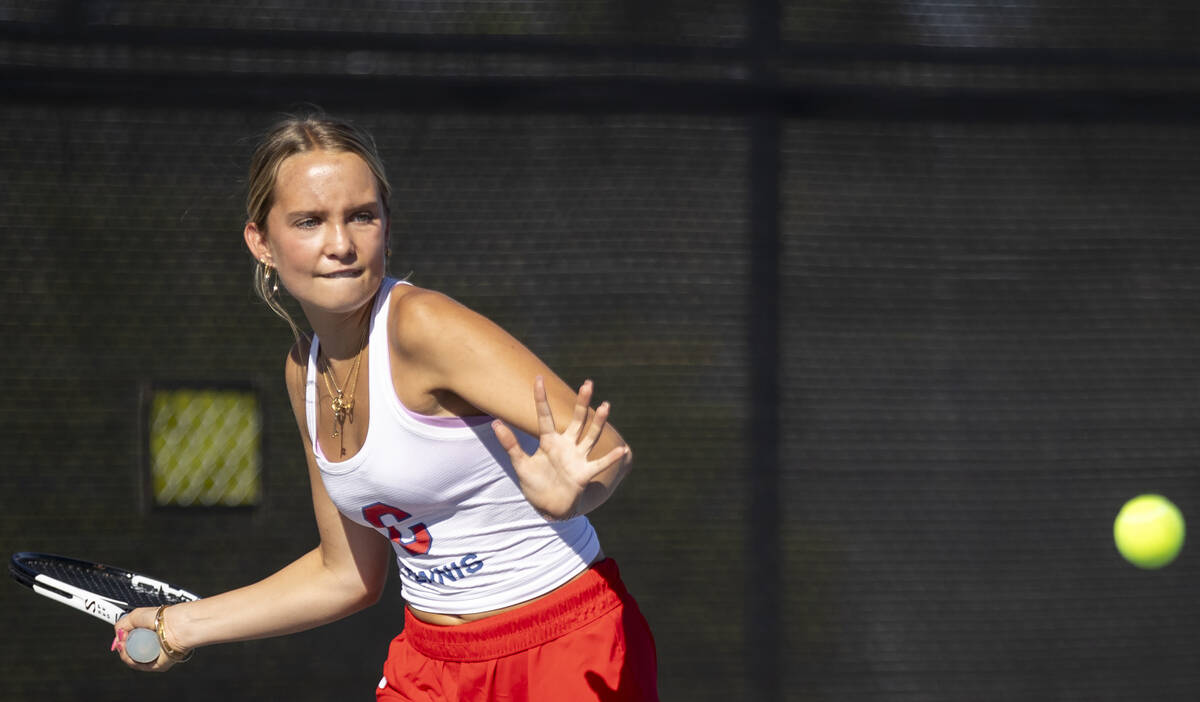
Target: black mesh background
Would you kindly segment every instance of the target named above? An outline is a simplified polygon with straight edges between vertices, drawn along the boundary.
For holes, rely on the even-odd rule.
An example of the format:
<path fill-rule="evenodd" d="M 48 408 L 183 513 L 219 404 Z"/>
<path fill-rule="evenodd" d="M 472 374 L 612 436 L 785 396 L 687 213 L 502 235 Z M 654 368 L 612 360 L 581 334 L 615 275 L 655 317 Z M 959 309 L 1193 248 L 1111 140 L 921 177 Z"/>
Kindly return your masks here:
<path fill-rule="evenodd" d="M 782 33 L 787 40 L 825 44 L 863 44 L 909 46 L 1119 49 L 1130 48 L 1153 49 L 1170 48 L 1192 50 L 1196 47 L 1190 29 L 1199 17 L 1196 5 L 1185 0 L 1158 0 L 1146 3 L 1119 1 L 1056 0 L 1052 2 L 961 0 L 821 0 L 782 3 Z"/>
<path fill-rule="evenodd" d="M 631 39 L 678 44 L 708 43 L 715 39 L 737 39 L 745 35 L 746 16 L 744 2 L 721 0 L 699 3 L 677 0 L 643 3 L 626 0 L 575 0 L 566 3 L 553 0 L 415 0 L 398 3 L 381 0 L 266 2 L 235 2 L 177 3 L 165 0 L 143 2 L 68 0 L 7 0 L 1 5 L 4 20 L 154 29 L 173 28 L 197 29 L 309 31 L 387 35 L 568 37 L 622 41 Z"/>
<path fill-rule="evenodd" d="M 784 301 L 786 596 L 789 649 L 798 665 L 788 670 L 788 688 L 810 690 L 812 699 L 1182 699 L 1199 684 L 1191 652 L 1200 610 L 1187 594 L 1195 585 L 1195 559 L 1188 556 L 1162 572 L 1140 573 L 1123 562 L 1111 544 L 1112 519 L 1126 498 L 1152 490 L 1195 505 L 1200 340 L 1194 321 L 1200 308 L 1197 175 L 1182 166 L 1200 157 L 1200 131 L 1190 127 L 912 124 L 790 124 L 785 136 Z"/>
<path fill-rule="evenodd" d="M 1198 697 L 1194 546 L 1164 571 L 1142 573 L 1121 561 L 1111 542 L 1111 519 L 1129 496 L 1162 491 L 1196 522 L 1200 360 L 1196 166 L 1200 142 L 1200 58 L 1194 50 L 1195 9 L 1186 3 L 722 2 L 159 3 L 0 0 L 0 198 L 4 251 L 0 432 L 10 450 L 0 505 L 0 547 L 63 553 L 148 572 L 206 596 L 268 575 L 316 543 L 306 477 L 280 374 L 290 334 L 250 293 L 251 263 L 241 239 L 244 170 L 255 139 L 281 112 L 310 101 L 361 123 L 377 135 L 394 188 L 392 273 L 447 292 L 506 326 L 573 384 L 592 376 L 637 455 L 637 471 L 593 520 L 656 631 L 663 700 L 1178 700 Z M 0 699 L 369 699 L 403 611 L 394 577 L 381 605 L 338 624 L 288 638 L 208 648 L 167 676 L 133 675 L 111 659 L 106 627 L 13 585 L 0 601 Z M 254 511 L 151 511 L 143 503 L 139 389 L 151 381 L 254 382 L 266 406 L 265 503 Z"/>

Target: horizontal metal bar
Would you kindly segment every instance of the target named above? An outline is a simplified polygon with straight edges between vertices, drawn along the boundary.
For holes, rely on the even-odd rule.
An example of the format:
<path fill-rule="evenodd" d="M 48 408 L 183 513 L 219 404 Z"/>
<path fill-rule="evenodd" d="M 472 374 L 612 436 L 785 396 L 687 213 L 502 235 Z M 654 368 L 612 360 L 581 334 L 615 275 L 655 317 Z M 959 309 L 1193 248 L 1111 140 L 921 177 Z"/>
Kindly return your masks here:
<path fill-rule="evenodd" d="M 721 81 L 634 77 L 586 78 L 432 78 L 422 77 L 162 72 L 0 67 L 0 88 L 10 101 L 198 106 L 254 106 L 272 109 L 309 102 L 331 107 L 371 105 L 410 112 L 448 111 L 726 114 L 748 115 L 766 110 L 788 118 L 896 121 L 1181 122 L 1200 121 L 1200 91 L 1185 92 L 948 89 L 784 84 L 750 79 Z"/>
<path fill-rule="evenodd" d="M 297 49 L 310 50 L 380 51 L 484 55 L 489 54 L 514 54 L 552 56 L 579 59 L 629 59 L 651 62 L 740 61 L 745 49 L 738 43 L 706 45 L 668 44 L 650 44 L 638 42 L 602 42 L 556 37 L 490 35 L 442 35 L 396 34 L 381 32 L 327 32 L 296 30 L 263 30 L 50 24 L 11 22 L 0 22 L 0 40 L 106 45 L 115 44 L 139 47 L 208 47 L 216 49 L 252 49 L 260 51 Z"/>
<path fill-rule="evenodd" d="M 581 59 L 601 58 L 655 62 L 745 62 L 761 55 L 763 48 L 748 38 L 714 42 L 705 45 L 610 41 L 581 38 L 504 35 L 462 35 L 396 34 L 381 32 L 329 32 L 302 30 L 258 30 L 215 28 L 128 26 L 93 24 L 43 23 L 0 21 L 0 40 L 149 47 L 154 46 L 229 49 L 310 49 L 487 55 L 519 54 Z M 813 43 L 783 40 L 771 52 L 783 63 L 880 61 L 947 64 L 1058 67 L 1077 66 L 1144 68 L 1200 68 L 1200 52 L 1166 49 L 1016 47 L 935 47 L 891 44 Z"/>

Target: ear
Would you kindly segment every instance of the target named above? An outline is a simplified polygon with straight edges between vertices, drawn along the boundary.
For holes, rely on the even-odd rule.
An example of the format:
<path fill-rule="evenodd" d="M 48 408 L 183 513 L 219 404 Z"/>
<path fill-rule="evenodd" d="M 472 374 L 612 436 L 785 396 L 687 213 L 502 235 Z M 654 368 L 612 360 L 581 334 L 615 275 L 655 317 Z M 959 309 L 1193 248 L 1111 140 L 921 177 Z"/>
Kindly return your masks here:
<path fill-rule="evenodd" d="M 261 262 L 265 262 L 271 264 L 273 261 L 265 233 L 261 231 L 255 223 L 251 222 L 246 224 L 244 231 L 244 240 L 250 252 L 255 259 Z"/>

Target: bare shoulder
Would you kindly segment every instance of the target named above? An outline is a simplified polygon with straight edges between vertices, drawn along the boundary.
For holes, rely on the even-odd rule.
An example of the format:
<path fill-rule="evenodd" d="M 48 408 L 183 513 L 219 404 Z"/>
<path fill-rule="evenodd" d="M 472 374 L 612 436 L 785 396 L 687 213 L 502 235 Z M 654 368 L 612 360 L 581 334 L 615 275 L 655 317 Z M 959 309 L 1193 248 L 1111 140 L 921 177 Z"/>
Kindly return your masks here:
<path fill-rule="evenodd" d="M 487 319 L 445 294 L 434 290 L 412 286 L 403 286 L 391 297 L 389 315 L 390 338 L 395 352 L 407 355 L 420 355 L 446 343 L 461 339 L 465 335 L 492 326 Z"/>

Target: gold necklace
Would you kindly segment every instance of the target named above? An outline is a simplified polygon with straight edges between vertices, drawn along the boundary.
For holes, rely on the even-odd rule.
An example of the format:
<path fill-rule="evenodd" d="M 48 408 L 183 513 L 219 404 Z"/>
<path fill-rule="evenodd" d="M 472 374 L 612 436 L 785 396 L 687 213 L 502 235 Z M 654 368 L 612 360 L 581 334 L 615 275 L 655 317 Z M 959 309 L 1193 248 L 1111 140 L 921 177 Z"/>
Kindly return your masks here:
<path fill-rule="evenodd" d="M 363 333 L 359 351 L 355 358 L 346 380 L 345 388 L 339 387 L 332 374 L 331 363 L 327 354 L 322 375 L 331 398 L 330 407 L 333 413 L 334 424 L 331 437 L 340 438 L 345 421 L 349 418 L 353 423 L 354 391 L 362 355 L 366 348 L 369 326 L 369 320 Z"/>

